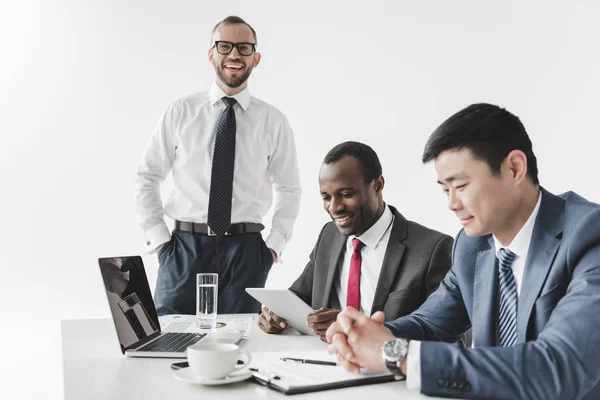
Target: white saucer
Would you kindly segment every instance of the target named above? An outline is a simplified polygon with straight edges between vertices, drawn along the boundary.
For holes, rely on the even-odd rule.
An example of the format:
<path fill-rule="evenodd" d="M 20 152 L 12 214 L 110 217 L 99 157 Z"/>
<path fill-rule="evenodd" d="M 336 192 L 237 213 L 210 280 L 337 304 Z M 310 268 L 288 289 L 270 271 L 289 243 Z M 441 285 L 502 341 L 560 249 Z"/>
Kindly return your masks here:
<path fill-rule="evenodd" d="M 251 377 L 253 372 L 246 368 L 236 371 L 235 371 L 223 378 L 212 380 L 201 380 L 194 375 L 191 368 L 187 367 L 174 371 L 174 378 L 190 383 L 194 384 L 211 385 L 220 385 L 243 381 Z"/>

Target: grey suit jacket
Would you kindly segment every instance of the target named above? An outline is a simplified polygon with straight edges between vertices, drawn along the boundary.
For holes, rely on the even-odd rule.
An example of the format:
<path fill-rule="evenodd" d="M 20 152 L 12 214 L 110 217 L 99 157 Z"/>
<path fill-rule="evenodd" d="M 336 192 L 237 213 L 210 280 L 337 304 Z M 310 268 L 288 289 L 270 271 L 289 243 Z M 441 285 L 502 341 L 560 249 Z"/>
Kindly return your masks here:
<path fill-rule="evenodd" d="M 406 220 L 394 207 L 388 206 L 395 217 L 373 301 L 371 314 L 376 311 L 383 311 L 388 321 L 410 313 L 418 308 L 428 296 L 438 288 L 440 282 L 450 268 L 451 262 L 450 258 L 453 240 L 451 237 Z M 323 228 L 303 272 L 290 288 L 295 293 L 314 309 L 322 307 L 341 308 L 335 291 L 335 282 L 341 269 L 347 237 L 341 235 L 333 222 L 328 222 Z"/>
<path fill-rule="evenodd" d="M 517 312 L 517 346 L 496 348 L 498 293 L 498 265 L 492 236 L 468 237 L 462 231 L 458 234 L 453 252 L 453 266 L 436 292 L 413 314 L 387 324 L 396 336 L 427 341 L 421 343 L 421 391 L 427 395 L 476 398 L 513 399 L 600 399 L 600 259 L 600 205 L 589 202 L 572 192 L 556 196 L 542 189 L 542 201 L 535 224 L 524 272 Z M 471 349 L 434 341 L 452 341 L 472 326 L 475 349 Z"/>

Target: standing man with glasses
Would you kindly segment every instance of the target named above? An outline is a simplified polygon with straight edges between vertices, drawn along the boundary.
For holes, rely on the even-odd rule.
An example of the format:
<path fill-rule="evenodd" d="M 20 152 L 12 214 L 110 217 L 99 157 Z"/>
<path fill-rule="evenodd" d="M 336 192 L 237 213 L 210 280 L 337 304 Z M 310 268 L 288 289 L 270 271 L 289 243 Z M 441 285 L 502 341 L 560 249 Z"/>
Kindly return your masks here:
<path fill-rule="evenodd" d="M 257 39 L 255 30 L 241 18 L 230 15 L 213 28 L 208 58 L 216 72 L 216 80 L 209 91 L 188 96 L 174 102 L 164 112 L 139 165 L 135 184 L 137 213 L 148 251 L 158 253 L 159 267 L 155 299 L 158 314 L 196 314 L 196 273 L 219 273 L 218 313 L 245 313 L 258 312 L 261 305 L 244 292 L 246 287 L 263 287 L 271 267 L 281 254 L 291 237 L 293 226 L 298 214 L 301 191 L 296 152 L 292 130 L 284 114 L 272 106 L 251 96 L 247 87 L 251 70 L 259 64 L 262 56 L 256 51 Z M 273 204 L 273 187 L 277 193 L 271 231 L 265 242 L 261 234 L 263 217 Z M 163 208 L 159 187 L 170 171 L 173 175 L 174 187 Z M 175 228 L 171 235 L 164 220 L 164 214 L 175 220 Z"/>

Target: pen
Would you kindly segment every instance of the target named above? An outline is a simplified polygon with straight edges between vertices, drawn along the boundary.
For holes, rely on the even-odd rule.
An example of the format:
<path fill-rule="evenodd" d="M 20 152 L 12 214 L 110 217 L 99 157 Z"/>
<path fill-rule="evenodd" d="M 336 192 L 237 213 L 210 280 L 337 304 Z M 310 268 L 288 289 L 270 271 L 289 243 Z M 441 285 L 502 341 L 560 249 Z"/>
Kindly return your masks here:
<path fill-rule="evenodd" d="M 314 364 L 332 366 L 337 366 L 337 363 L 333 362 L 317 360 L 303 359 L 296 358 L 282 357 L 281 360 L 287 362 L 303 363 L 310 364 Z"/>

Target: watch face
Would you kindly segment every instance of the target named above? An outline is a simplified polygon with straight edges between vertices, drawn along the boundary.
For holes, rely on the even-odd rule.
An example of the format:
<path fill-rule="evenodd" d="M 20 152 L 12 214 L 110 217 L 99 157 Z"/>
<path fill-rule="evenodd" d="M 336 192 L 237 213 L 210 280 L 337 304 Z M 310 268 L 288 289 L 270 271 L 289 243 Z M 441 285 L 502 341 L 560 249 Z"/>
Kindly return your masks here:
<path fill-rule="evenodd" d="M 385 343 L 383 350 L 386 358 L 391 361 L 398 361 L 406 354 L 408 350 L 407 345 L 407 341 L 404 339 L 400 339 L 396 339 L 390 340 Z"/>

